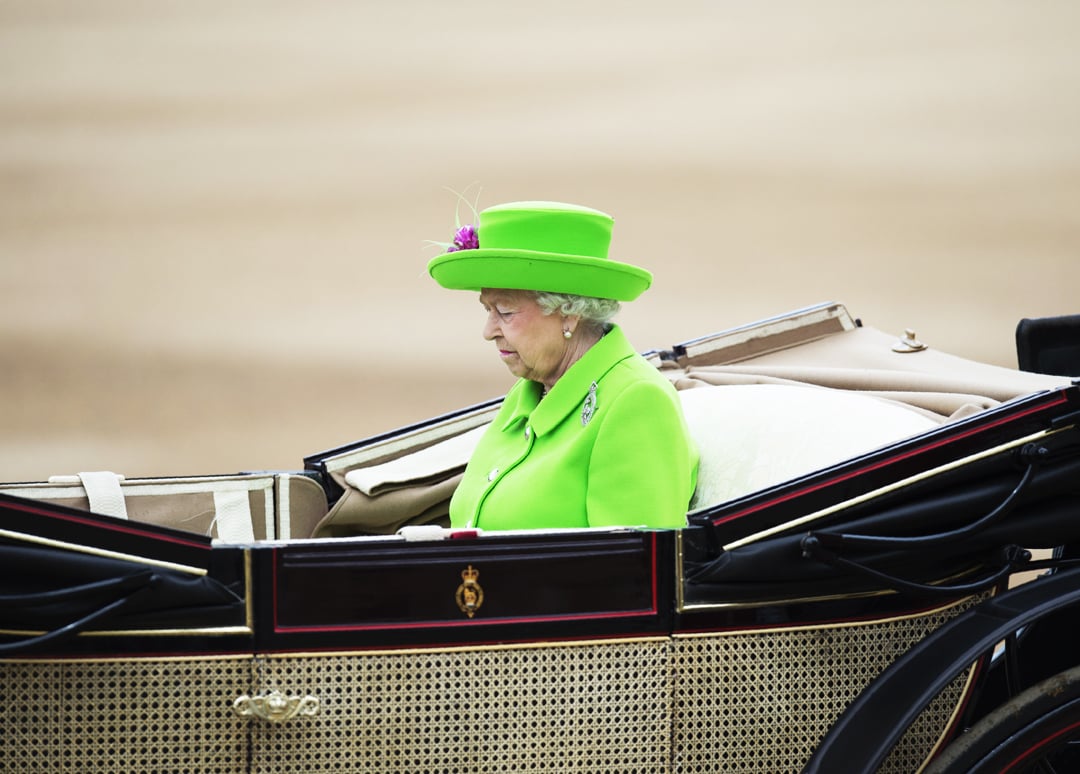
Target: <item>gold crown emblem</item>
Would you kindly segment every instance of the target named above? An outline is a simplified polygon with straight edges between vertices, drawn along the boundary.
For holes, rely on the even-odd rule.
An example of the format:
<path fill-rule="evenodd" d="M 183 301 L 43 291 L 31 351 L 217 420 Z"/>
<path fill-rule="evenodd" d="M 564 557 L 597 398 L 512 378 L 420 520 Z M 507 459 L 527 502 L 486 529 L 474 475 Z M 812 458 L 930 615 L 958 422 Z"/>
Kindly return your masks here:
<path fill-rule="evenodd" d="M 483 604 L 484 592 L 477 580 L 479 576 L 479 571 L 470 565 L 460 573 L 463 581 L 456 590 L 455 597 L 460 610 L 471 619 Z"/>

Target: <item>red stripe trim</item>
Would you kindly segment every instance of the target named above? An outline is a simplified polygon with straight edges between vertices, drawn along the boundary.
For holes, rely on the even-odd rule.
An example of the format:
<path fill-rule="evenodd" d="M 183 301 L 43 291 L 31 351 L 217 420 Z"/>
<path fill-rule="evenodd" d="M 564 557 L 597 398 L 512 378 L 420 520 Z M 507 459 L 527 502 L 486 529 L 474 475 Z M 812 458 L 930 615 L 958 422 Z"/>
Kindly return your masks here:
<path fill-rule="evenodd" d="M 275 623 L 275 631 L 281 633 L 304 632 L 376 631 L 391 630 L 440 629 L 454 627 L 472 627 L 494 625 L 528 624 L 582 620 L 609 619 L 650 616 L 654 614 L 655 610 L 597 613 L 485 619 L 481 620 L 403 623 L 372 624 L 364 625 L 285 626 Z"/>
<path fill-rule="evenodd" d="M 1024 751 L 1000 770 L 1003 772 L 1010 772 L 1019 764 L 1026 764 L 1031 756 L 1037 754 L 1054 741 L 1080 727 L 1080 721 L 1077 721 L 1051 735 L 1040 740 L 1037 744 L 1033 745 Z"/>

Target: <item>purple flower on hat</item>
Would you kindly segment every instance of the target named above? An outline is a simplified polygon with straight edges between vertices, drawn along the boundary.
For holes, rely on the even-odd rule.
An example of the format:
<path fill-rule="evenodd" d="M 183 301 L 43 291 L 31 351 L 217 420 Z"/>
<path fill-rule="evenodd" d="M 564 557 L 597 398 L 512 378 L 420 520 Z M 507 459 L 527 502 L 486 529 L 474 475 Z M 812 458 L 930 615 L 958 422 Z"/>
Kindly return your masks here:
<path fill-rule="evenodd" d="M 470 224 L 461 227 L 456 230 L 452 244 L 446 248 L 446 252 L 453 252 L 461 250 L 470 250 L 479 248 L 478 230 Z"/>

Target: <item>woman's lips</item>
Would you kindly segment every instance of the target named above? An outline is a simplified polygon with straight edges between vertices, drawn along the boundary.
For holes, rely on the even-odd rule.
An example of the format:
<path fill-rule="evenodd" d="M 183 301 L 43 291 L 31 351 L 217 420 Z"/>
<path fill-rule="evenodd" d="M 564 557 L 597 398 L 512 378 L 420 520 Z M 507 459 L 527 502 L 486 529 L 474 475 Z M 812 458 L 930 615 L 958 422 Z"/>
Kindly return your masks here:
<path fill-rule="evenodd" d="M 512 356 L 516 354 L 515 352 L 501 349 L 499 349 L 499 354 L 501 358 L 505 359 Z"/>

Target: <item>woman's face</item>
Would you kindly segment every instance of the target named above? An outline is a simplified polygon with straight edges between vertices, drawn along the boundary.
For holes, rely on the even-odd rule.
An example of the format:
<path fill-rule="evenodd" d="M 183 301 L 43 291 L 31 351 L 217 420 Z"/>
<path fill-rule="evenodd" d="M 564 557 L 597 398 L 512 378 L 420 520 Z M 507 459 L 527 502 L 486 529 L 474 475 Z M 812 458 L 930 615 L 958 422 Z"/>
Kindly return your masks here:
<path fill-rule="evenodd" d="M 563 336 L 564 327 L 570 330 L 577 320 L 556 314 L 545 315 L 529 291 L 485 289 L 480 293 L 480 301 L 488 316 L 482 332 L 484 339 L 496 343 L 501 358 L 513 375 L 545 384 L 549 389 L 570 364 L 570 342 Z"/>

